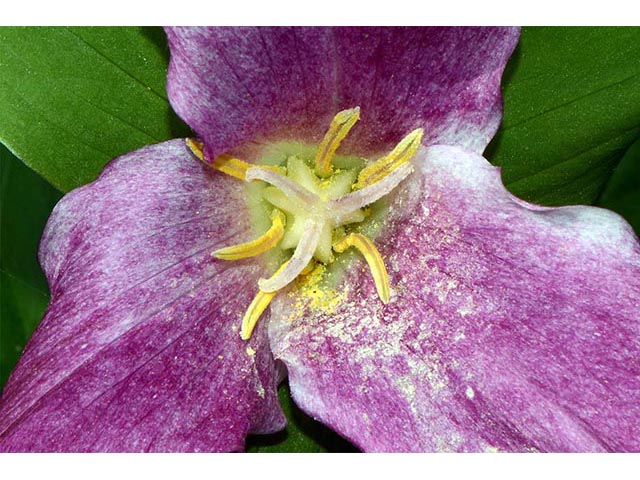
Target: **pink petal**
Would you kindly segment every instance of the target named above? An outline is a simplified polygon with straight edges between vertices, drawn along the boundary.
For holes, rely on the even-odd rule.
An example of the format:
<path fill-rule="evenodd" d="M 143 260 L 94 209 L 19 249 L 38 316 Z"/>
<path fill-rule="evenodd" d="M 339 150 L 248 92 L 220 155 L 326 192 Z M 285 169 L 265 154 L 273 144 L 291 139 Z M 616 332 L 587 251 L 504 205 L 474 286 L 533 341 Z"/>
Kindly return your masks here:
<path fill-rule="evenodd" d="M 319 142 L 333 115 L 343 108 L 361 106 L 362 120 L 353 130 L 347 143 L 359 153 L 381 153 L 414 128 L 425 128 L 425 143 L 458 144 L 481 152 L 497 130 L 501 115 L 500 80 L 502 72 L 519 36 L 518 28 L 196 28 L 167 28 L 171 57 L 168 80 L 169 97 L 175 111 L 204 139 L 210 158 L 248 143 L 281 140 Z"/>
<path fill-rule="evenodd" d="M 51 287 L 52 299 L 47 314 L 28 345 L 3 394 L 0 406 L 0 451 L 199 451 L 242 450 L 247 433 L 271 432 L 284 427 L 284 421 L 275 390 L 278 379 L 263 327 L 258 329 L 249 346 L 238 335 L 241 318 L 255 291 L 256 282 L 263 272 L 256 262 L 230 263 L 212 258 L 211 252 L 224 245 L 252 237 L 244 203 L 244 184 L 205 167 L 188 152 L 181 139 L 140 149 L 112 162 L 97 181 L 70 193 L 58 204 L 47 226 L 41 245 L 40 258 Z"/>
<path fill-rule="evenodd" d="M 505 191 L 497 170 L 475 153 L 452 147 L 429 147 L 412 182 L 408 182 L 393 203 L 387 228 L 376 241 L 385 259 L 395 292 L 387 306 L 378 301 L 372 280 L 363 262 L 353 267 L 341 283 L 346 297 L 330 315 L 314 308 L 295 306 L 296 298 L 281 297 L 273 307 L 270 334 L 274 354 L 287 364 L 294 400 L 303 409 L 368 451 L 478 451 L 496 449 L 510 451 L 640 451 L 640 244 L 628 224 L 612 212 L 592 207 L 546 208 L 527 204 Z"/>

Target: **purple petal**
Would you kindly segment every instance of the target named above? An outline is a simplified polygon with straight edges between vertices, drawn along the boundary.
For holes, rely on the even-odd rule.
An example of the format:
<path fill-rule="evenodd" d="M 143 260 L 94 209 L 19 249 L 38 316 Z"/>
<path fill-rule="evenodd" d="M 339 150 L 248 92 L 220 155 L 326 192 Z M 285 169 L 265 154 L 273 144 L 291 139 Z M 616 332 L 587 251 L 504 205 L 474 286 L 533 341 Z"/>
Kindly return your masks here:
<path fill-rule="evenodd" d="M 176 140 L 135 151 L 111 163 L 96 182 L 70 193 L 58 204 L 46 228 L 39 255 L 51 287 L 52 299 L 47 314 L 28 345 L 3 394 L 0 409 L 0 451 L 196 451 L 242 450 L 247 433 L 272 432 L 285 426 L 275 390 L 278 379 L 263 327 L 258 329 L 248 348 L 238 334 L 242 314 L 255 292 L 257 280 L 263 272 L 255 263 L 230 263 L 214 259 L 210 253 L 223 245 L 252 237 L 244 203 L 244 184 L 205 167 L 187 151 L 183 140 Z"/>
<path fill-rule="evenodd" d="M 591 207 L 544 208 L 528 204 L 507 193 L 500 180 L 499 171 L 477 155 L 457 147 L 430 147 L 418 173 L 405 185 L 393 205 L 387 230 L 376 240 L 387 264 L 394 293 L 387 307 L 378 301 L 372 279 L 364 264 L 351 269 L 341 284 L 343 299 L 331 314 L 314 307 L 300 308 L 300 297 L 282 298 L 273 307 L 269 333 L 275 355 L 287 365 L 293 397 L 300 407 L 365 449 L 376 451 L 504 450 L 511 451 L 639 451 L 640 443 L 640 246 L 629 225 L 614 213 Z"/>
<path fill-rule="evenodd" d="M 425 128 L 425 143 L 456 144 L 481 152 L 496 131 L 501 117 L 500 80 L 503 69 L 518 39 L 519 30 L 510 28 L 168 28 L 167 32 L 171 53 L 167 91 L 174 109 L 205 141 L 209 157 L 230 151 L 249 142 L 292 140 L 319 142 L 333 115 L 343 108 L 361 106 L 362 120 L 353 130 L 346 145 L 362 153 L 378 153 L 388 148 L 414 128 Z"/>

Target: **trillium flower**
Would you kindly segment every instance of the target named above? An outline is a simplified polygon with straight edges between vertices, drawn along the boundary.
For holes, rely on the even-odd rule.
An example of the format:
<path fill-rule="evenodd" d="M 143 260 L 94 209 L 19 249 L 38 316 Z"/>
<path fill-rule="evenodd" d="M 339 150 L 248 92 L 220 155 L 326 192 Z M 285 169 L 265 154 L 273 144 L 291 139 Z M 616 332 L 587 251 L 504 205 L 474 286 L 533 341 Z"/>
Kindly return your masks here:
<path fill-rule="evenodd" d="M 55 208 L 41 242 L 40 259 L 51 288 L 51 304 L 3 392 L 0 414 L 0 449 L 7 451 L 242 451 L 247 434 L 276 432 L 286 425 L 275 391 L 287 374 L 293 398 L 302 409 L 367 451 L 640 451 L 640 246 L 629 226 L 614 213 L 591 207 L 546 208 L 518 200 L 502 186 L 499 171 L 480 156 L 501 121 L 500 77 L 519 35 L 511 28 L 421 29 L 370 28 L 214 29 L 178 28 L 167 31 L 171 53 L 168 86 L 171 103 L 200 139 L 176 139 L 127 154 L 109 164 L 98 180 L 67 195 Z"/>

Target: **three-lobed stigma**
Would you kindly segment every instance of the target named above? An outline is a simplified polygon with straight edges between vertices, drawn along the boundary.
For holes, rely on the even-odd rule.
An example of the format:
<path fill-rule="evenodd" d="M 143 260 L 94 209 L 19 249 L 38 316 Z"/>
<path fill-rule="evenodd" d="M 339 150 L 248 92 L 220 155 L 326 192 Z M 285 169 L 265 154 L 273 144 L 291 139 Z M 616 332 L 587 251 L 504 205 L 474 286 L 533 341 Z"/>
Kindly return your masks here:
<path fill-rule="evenodd" d="M 409 161 L 415 154 L 422 140 L 423 130 L 417 129 L 408 134 L 389 154 L 370 164 L 358 172 L 350 169 L 335 169 L 333 163 L 334 156 L 341 142 L 359 119 L 361 109 L 357 107 L 337 113 L 317 151 L 312 165 L 297 156 L 288 157 L 286 169 L 279 167 L 254 165 L 227 155 L 219 155 L 208 165 L 220 171 L 246 182 L 263 182 L 268 185 L 263 192 L 263 198 L 272 206 L 271 227 L 255 240 L 215 251 L 212 256 L 229 261 L 256 256 L 276 248 L 291 252 L 290 257 L 268 278 L 261 278 L 258 283 L 259 292 L 249 306 L 242 320 L 241 338 L 249 340 L 258 321 L 276 294 L 298 277 L 307 273 L 314 262 L 331 263 L 336 256 L 353 247 L 363 255 L 370 269 L 381 301 L 387 303 L 390 298 L 389 279 L 382 257 L 372 241 L 361 233 L 349 232 L 350 226 L 364 221 L 366 217 L 364 209 L 389 193 L 413 172 L 413 167 Z M 203 144 L 188 138 L 186 144 L 199 159 L 204 160 Z"/>

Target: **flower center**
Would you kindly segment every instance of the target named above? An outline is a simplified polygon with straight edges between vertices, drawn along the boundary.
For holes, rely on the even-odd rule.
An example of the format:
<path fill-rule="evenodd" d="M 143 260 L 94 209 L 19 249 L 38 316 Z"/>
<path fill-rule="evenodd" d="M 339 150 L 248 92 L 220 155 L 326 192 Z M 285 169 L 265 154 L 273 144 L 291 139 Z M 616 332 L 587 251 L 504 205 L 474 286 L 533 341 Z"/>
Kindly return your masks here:
<path fill-rule="evenodd" d="M 287 159 L 286 166 L 266 166 L 252 165 L 241 160 L 224 155 L 216 157 L 210 166 L 247 182 L 263 182 L 267 184 L 261 194 L 271 207 L 271 227 L 256 240 L 214 251 L 213 256 L 225 260 L 235 260 L 256 256 L 277 247 L 289 253 L 289 257 L 270 278 L 261 278 L 258 283 L 259 291 L 243 317 L 241 331 L 242 339 L 249 339 L 258 320 L 276 294 L 298 277 L 312 270 L 315 262 L 328 264 L 350 247 L 354 247 L 363 255 L 371 270 L 380 299 L 385 303 L 389 302 L 390 292 L 388 276 L 381 256 L 371 240 L 360 233 L 351 231 L 353 226 L 366 220 L 365 208 L 388 194 L 414 170 L 409 161 L 416 153 L 423 135 L 422 129 L 413 130 L 387 155 L 360 170 L 353 168 L 336 168 L 333 161 L 335 153 L 341 142 L 359 119 L 359 107 L 339 112 L 334 118 L 313 159 L 291 156 Z M 197 157 L 204 160 L 202 144 L 188 138 L 187 144 Z"/>

